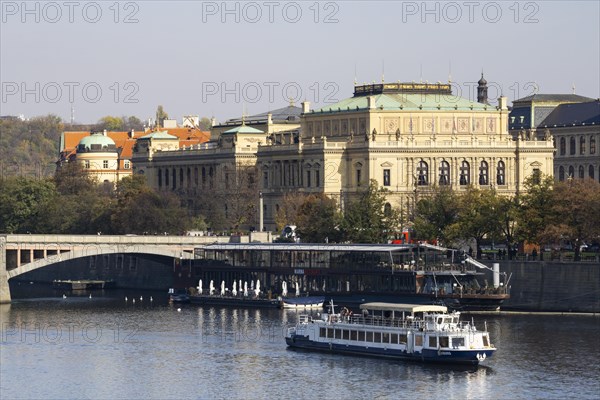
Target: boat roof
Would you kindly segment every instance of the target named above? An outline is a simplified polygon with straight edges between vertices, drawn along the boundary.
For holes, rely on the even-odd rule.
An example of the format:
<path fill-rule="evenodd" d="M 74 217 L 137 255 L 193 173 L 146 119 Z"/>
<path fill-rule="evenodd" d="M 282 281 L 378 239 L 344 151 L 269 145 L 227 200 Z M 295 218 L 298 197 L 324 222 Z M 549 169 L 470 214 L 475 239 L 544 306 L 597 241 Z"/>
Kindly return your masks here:
<path fill-rule="evenodd" d="M 219 243 L 202 246 L 203 250 L 250 250 L 269 251 L 271 250 L 286 251 L 292 250 L 297 251 L 337 251 L 378 252 L 405 251 L 416 246 L 412 244 L 310 244 L 302 243 L 298 244 L 290 243 L 252 243 L 240 244 L 224 243 L 220 244 Z"/>
<path fill-rule="evenodd" d="M 447 312 L 447 307 L 439 305 L 428 305 L 406 304 L 393 303 L 373 302 L 368 303 L 364 303 L 360 305 L 360 310 L 373 310 L 407 312 L 413 313 L 418 312 Z"/>

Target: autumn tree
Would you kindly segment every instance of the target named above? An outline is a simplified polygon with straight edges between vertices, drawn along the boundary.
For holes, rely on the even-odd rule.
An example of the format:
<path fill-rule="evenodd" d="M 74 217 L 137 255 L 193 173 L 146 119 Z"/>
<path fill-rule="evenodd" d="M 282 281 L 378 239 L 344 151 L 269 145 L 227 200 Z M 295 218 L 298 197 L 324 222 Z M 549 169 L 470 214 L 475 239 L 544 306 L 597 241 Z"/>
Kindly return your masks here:
<path fill-rule="evenodd" d="M 586 242 L 597 241 L 600 237 L 600 192 L 600 184 L 594 180 L 588 179 L 569 179 L 568 181 L 556 183 L 552 192 L 549 218 L 540 236 L 544 241 L 558 243 L 562 240 L 573 243 L 576 261 L 580 259 L 580 246 Z"/>
<path fill-rule="evenodd" d="M 289 192 L 284 194 L 282 201 L 275 213 L 275 222 L 277 231 L 281 231 L 287 224 L 297 225 L 298 215 L 300 208 L 307 199 L 307 195 L 299 192 Z"/>

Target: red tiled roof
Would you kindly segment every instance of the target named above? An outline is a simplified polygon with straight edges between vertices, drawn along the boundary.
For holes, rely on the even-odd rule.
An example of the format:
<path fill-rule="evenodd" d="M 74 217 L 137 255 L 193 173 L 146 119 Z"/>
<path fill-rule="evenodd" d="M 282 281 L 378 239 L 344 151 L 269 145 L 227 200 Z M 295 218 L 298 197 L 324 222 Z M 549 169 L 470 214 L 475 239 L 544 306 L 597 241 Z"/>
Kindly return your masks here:
<path fill-rule="evenodd" d="M 120 153 L 120 159 L 131 159 L 134 145 L 138 138 L 149 132 L 134 131 L 134 138 L 130 137 L 131 132 L 123 131 L 110 131 L 105 134 L 114 141 Z M 181 127 L 176 128 L 169 128 L 161 129 L 180 139 L 180 146 L 191 146 L 209 141 L 210 137 L 210 132 L 202 131 L 193 128 Z M 72 158 L 75 154 L 78 143 L 85 137 L 91 134 L 87 131 L 65 131 L 63 135 L 64 144 L 62 149 L 60 149 L 60 160 L 66 160 Z"/>

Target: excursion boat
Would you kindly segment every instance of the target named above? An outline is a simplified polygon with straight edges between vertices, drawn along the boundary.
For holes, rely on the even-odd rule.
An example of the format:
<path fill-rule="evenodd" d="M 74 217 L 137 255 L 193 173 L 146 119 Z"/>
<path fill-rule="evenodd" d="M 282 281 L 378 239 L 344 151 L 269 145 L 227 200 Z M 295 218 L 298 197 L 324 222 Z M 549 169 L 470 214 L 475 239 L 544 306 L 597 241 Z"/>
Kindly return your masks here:
<path fill-rule="evenodd" d="M 283 308 L 288 309 L 322 309 L 325 301 L 325 296 L 305 296 L 307 297 L 285 298 L 282 300 L 282 304 Z"/>
<path fill-rule="evenodd" d="M 261 281 L 263 294 L 270 291 L 272 298 L 287 298 L 284 288 L 296 286 L 296 292 L 325 297 L 325 303 L 332 299 L 338 304 L 356 307 L 363 303 L 372 302 L 423 304 L 441 304 L 452 310 L 467 311 L 496 311 L 509 296 L 510 277 L 473 259 L 460 251 L 424 244 L 329 244 L 273 243 L 222 244 L 214 243 L 195 248 L 194 258 L 188 262 L 175 265 L 173 275 L 177 287 L 195 287 L 198 280 L 206 282 L 225 282 L 226 288 L 232 289 L 236 281 L 238 293 L 246 283 L 251 293 L 251 282 Z"/>
<path fill-rule="evenodd" d="M 373 356 L 395 359 L 454 364 L 477 365 L 492 356 L 497 349 L 491 343 L 487 328 L 483 331 L 478 330 L 472 322 L 463 322 L 459 320 L 460 312 L 448 313 L 446 306 L 381 303 L 365 303 L 360 306 L 362 313 L 354 315 L 344 307 L 340 313 L 335 313 L 332 301 L 329 313 L 324 313 L 319 319 L 308 315 L 301 315 L 296 326 L 288 328 L 285 339 L 288 346 L 292 348 L 322 351 L 334 353 Z"/>

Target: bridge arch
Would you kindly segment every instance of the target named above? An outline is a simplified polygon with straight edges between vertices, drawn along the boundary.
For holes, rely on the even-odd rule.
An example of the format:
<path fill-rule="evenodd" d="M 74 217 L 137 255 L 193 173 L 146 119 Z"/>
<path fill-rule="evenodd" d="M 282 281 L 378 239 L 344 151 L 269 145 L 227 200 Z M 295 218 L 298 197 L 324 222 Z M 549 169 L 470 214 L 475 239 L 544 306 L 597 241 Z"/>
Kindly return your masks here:
<path fill-rule="evenodd" d="M 7 278 L 10 279 L 29 272 L 60 262 L 93 256 L 113 254 L 145 254 L 187 259 L 192 259 L 194 254 L 170 247 L 152 246 L 108 246 L 100 244 L 90 244 L 67 252 L 50 255 L 45 258 L 40 259 L 21 265 L 14 269 L 7 271 Z"/>

